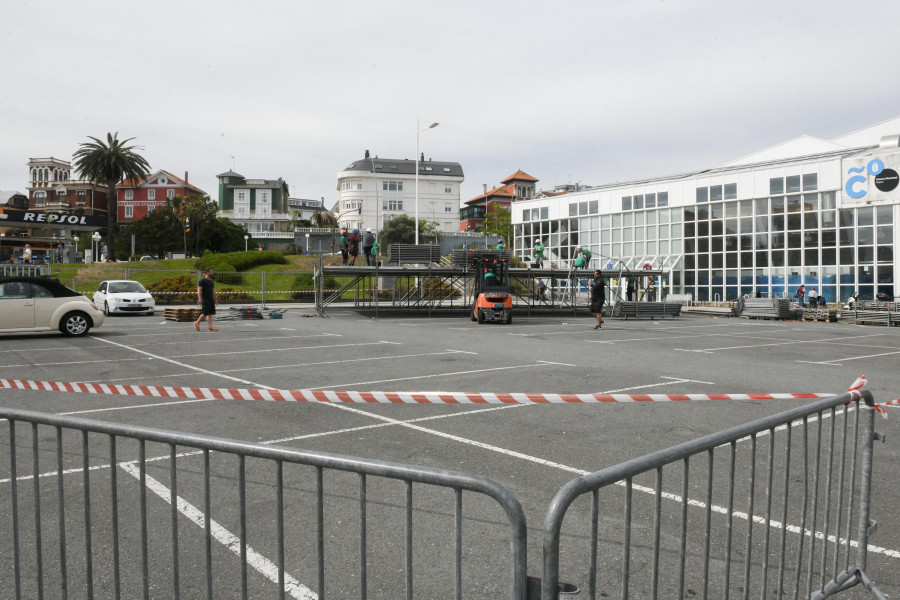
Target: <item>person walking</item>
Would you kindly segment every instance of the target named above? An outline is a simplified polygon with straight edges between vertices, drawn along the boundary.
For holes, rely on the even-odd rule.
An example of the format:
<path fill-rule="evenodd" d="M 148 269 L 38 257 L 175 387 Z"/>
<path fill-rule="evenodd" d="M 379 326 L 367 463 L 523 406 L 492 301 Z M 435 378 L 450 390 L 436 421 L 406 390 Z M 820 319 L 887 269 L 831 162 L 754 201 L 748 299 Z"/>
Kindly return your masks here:
<path fill-rule="evenodd" d="M 545 248 L 541 240 L 539 238 L 535 243 L 533 249 L 534 264 L 536 268 L 541 268 L 543 263 L 544 253 Z"/>
<path fill-rule="evenodd" d="M 374 260 L 372 256 L 372 251 L 375 241 L 375 236 L 372 232 L 371 228 L 367 228 L 366 232 L 363 238 L 363 242 L 362 246 L 367 266 L 371 266 L 374 264 Z"/>
<path fill-rule="evenodd" d="M 201 306 L 199 318 L 194 323 L 194 328 L 200 332 L 200 325 L 204 318 L 207 319 L 210 332 L 219 331 L 213 325 L 213 316 L 216 312 L 217 299 L 215 295 L 213 278 L 214 272 L 214 268 L 208 268 L 204 273 L 204 277 L 199 280 L 197 290 L 198 298 L 198 302 Z"/>
<path fill-rule="evenodd" d="M 32 263 L 32 252 L 30 244 L 26 244 L 22 256 L 22 261 L 25 263 Z"/>
<path fill-rule="evenodd" d="M 358 230 L 354 228 L 347 240 L 348 242 L 349 265 L 351 266 L 355 265 L 355 260 L 359 253 L 359 243 Z"/>
<path fill-rule="evenodd" d="M 342 265 L 346 267 L 348 260 L 348 240 L 346 234 L 346 230 L 342 229 L 340 231 L 341 236 L 339 242 L 339 247 L 342 258 Z"/>
<path fill-rule="evenodd" d="M 108 258 L 108 253 L 109 251 L 106 243 L 104 242 L 101 247 L 100 252 L 101 263 L 102 262 L 107 262 Z"/>
<path fill-rule="evenodd" d="M 818 305 L 818 294 L 815 287 L 810 290 L 808 296 L 809 302 L 812 308 Z"/>
<path fill-rule="evenodd" d="M 626 294 L 626 301 L 633 301 L 636 289 L 636 282 L 634 277 L 630 277 L 627 279 Z"/>
<path fill-rule="evenodd" d="M 605 300 L 605 281 L 602 277 L 600 270 L 595 270 L 590 289 L 591 295 L 591 305 L 590 309 L 597 321 L 597 325 L 593 328 L 596 330 L 601 328 L 603 323 L 602 310 Z"/>
<path fill-rule="evenodd" d="M 804 306 L 805 290 L 805 286 L 801 284 L 796 292 L 797 302 L 802 309 Z"/>

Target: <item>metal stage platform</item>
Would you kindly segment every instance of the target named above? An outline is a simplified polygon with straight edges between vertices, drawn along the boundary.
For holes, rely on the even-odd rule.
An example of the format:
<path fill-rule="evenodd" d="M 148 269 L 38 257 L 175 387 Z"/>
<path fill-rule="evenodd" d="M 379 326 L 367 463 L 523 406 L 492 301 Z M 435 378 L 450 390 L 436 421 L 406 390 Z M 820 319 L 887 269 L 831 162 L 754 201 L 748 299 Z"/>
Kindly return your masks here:
<path fill-rule="evenodd" d="M 474 271 L 470 268 L 446 266 L 331 266 L 319 265 L 315 272 L 316 310 L 321 316 L 329 307 L 369 312 L 388 311 L 437 313 L 446 312 L 464 312 L 470 310 L 474 301 Z M 509 272 L 514 308 L 526 314 L 545 312 L 566 312 L 574 314 L 589 311 L 590 299 L 590 282 L 595 269 L 511 268 Z M 606 297 L 613 304 L 622 299 L 626 281 L 630 276 L 645 282 L 653 277 L 658 290 L 660 280 L 666 281 L 669 273 L 661 270 L 632 270 L 624 269 L 600 269 L 608 285 Z"/>

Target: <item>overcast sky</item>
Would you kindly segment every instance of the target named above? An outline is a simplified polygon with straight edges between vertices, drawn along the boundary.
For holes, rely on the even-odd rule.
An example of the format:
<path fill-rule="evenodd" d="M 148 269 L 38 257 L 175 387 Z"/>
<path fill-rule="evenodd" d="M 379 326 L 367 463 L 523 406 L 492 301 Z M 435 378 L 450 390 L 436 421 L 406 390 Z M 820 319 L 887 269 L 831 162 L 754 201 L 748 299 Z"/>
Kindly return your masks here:
<path fill-rule="evenodd" d="M 540 180 L 539 189 L 565 183 L 596 185 L 716 166 L 800 135 L 830 138 L 900 115 L 900 4 L 897 0 L 792 2 L 783 0 L 738 2 L 686 0 L 455 2 L 341 1 L 73 1 L 1 0 L 0 13 L 0 189 L 26 191 L 28 158 L 51 156 L 69 161 L 78 144 L 111 131 L 134 139 L 153 168 L 183 176 L 216 198 L 218 174 L 232 168 L 248 178 L 286 179 L 295 198 L 325 198 L 328 208 L 337 200 L 336 174 L 368 150 L 381 157 L 415 159 L 416 125 L 441 124 L 420 134 L 420 150 L 435 160 L 460 162 L 465 174 L 461 198 L 463 202 L 521 168 Z"/>

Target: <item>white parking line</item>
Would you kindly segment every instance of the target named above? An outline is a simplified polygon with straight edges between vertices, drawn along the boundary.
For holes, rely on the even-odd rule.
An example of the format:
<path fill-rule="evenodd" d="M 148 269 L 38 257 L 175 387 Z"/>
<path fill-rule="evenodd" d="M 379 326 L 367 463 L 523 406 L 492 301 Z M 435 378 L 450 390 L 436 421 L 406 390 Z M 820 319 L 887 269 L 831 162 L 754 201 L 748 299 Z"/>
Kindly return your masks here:
<path fill-rule="evenodd" d="M 480 373 L 529 368 L 537 366 L 543 366 L 540 362 L 528 364 L 472 370 L 443 373 L 434 373 L 426 375 L 412 376 L 387 379 L 337 384 L 326 386 L 318 386 L 315 388 L 323 390 L 344 387 L 352 387 L 375 384 L 431 378 L 467 375 Z"/>
<path fill-rule="evenodd" d="M 764 347 L 778 346 L 783 345 L 797 344 L 798 340 L 791 340 L 782 342 L 767 344 L 759 344 L 699 349 L 692 349 L 680 348 L 674 349 L 681 351 L 688 352 L 709 353 L 724 350 L 735 350 Z M 875 334 L 871 335 L 852 336 L 832 338 L 826 338 L 819 340 L 815 340 L 815 343 L 826 343 L 834 341 L 838 342 L 849 339 L 862 338 L 878 337 L 885 334 Z"/>

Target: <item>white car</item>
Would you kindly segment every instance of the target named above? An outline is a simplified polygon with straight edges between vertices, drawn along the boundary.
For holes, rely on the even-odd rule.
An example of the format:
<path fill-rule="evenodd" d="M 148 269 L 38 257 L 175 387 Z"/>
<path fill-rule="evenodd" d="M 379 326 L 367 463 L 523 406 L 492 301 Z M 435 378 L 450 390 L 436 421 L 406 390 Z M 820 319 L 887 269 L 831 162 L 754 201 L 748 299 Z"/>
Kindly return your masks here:
<path fill-rule="evenodd" d="M 58 331 L 70 336 L 83 336 L 93 327 L 99 327 L 104 322 L 104 315 L 88 298 L 64 286 L 57 280 L 27 277 L 0 277 L 0 333 L 11 333 L 41 331 Z"/>
<path fill-rule="evenodd" d="M 128 280 L 109 280 L 101 282 L 98 289 L 93 296 L 94 303 L 107 315 L 118 313 L 147 314 L 154 314 L 155 308 L 155 301 L 151 295 L 139 282 Z"/>

